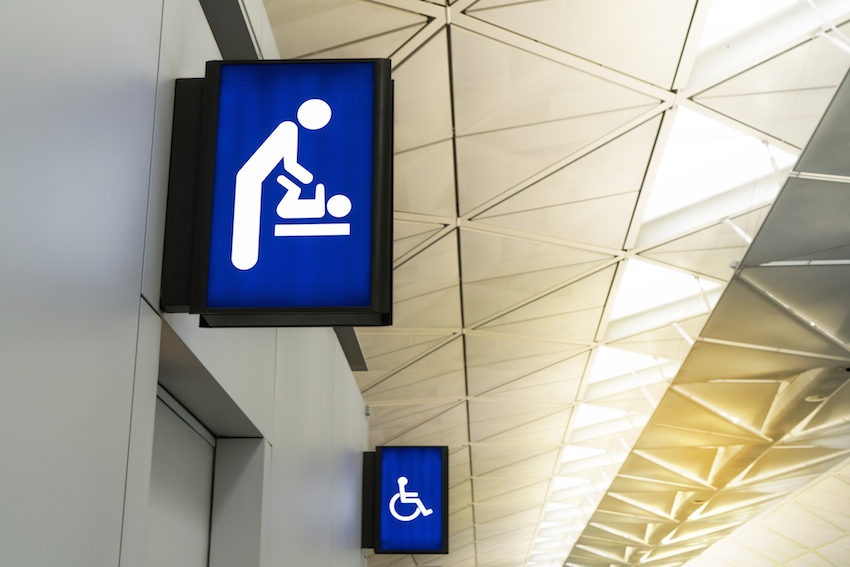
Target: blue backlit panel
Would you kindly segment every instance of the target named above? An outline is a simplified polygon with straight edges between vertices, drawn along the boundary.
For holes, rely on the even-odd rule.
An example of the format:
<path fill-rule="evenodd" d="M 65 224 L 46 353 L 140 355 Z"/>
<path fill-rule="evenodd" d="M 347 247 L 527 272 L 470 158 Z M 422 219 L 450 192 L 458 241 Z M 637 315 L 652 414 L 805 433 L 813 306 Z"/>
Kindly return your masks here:
<path fill-rule="evenodd" d="M 379 503 L 377 544 L 375 550 L 382 553 L 447 553 L 447 484 L 447 447 L 379 447 L 376 452 L 379 483 Z"/>
<path fill-rule="evenodd" d="M 206 301 L 207 308 L 332 308 L 369 307 L 372 300 L 374 110 L 375 104 L 375 63 L 368 62 L 280 63 L 256 64 L 221 64 L 219 88 Z"/>

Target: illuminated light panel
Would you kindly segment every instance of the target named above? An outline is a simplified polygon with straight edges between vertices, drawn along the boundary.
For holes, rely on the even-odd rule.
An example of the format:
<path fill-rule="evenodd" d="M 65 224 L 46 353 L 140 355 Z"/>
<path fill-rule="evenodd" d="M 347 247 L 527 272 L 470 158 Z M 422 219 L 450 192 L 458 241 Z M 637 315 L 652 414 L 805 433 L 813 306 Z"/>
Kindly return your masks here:
<path fill-rule="evenodd" d="M 628 412 L 621 410 L 586 404 L 581 404 L 578 409 L 578 412 L 574 422 L 574 427 L 576 429 L 610 421 L 629 416 Z"/>
<path fill-rule="evenodd" d="M 575 478 L 569 477 L 558 476 L 554 478 L 552 487 L 555 491 L 573 487 L 591 483 L 591 481 L 588 479 Z"/>
<path fill-rule="evenodd" d="M 561 460 L 561 463 L 571 462 L 605 454 L 605 450 L 595 448 L 571 445 L 567 445 L 564 449 Z"/>
<path fill-rule="evenodd" d="M 794 5 L 799 4 L 799 0 L 713 0 L 706 24 L 698 48 L 698 52 L 709 48 L 769 18 Z"/>
<path fill-rule="evenodd" d="M 775 147 L 768 147 L 759 140 L 684 107 L 678 107 L 670 138 L 663 157 L 652 189 L 644 218 L 644 222 L 664 215 L 774 173 L 771 154 L 779 170 L 790 166 L 796 161 L 796 157 Z"/>
<path fill-rule="evenodd" d="M 624 275 L 612 309 L 611 320 L 616 320 L 690 297 L 698 297 L 704 311 L 705 307 L 700 296 L 703 291 L 710 291 L 721 286 L 717 283 L 691 276 L 678 271 L 633 259 L 629 259 L 627 263 Z M 626 371 L 635 371 L 651 366 L 647 364 L 641 368 L 630 368 Z"/>
<path fill-rule="evenodd" d="M 626 375 L 669 362 L 665 359 L 658 359 L 649 355 L 603 346 L 598 349 L 595 361 L 589 375 L 589 383 L 595 383 L 612 378 Z"/>

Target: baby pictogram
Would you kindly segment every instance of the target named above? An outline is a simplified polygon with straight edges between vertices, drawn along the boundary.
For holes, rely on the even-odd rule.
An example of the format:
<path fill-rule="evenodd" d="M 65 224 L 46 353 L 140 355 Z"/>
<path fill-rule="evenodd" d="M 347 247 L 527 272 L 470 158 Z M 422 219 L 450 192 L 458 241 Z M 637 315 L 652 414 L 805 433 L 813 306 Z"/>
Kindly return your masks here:
<path fill-rule="evenodd" d="M 394 518 L 400 521 L 405 522 L 411 521 L 417 518 L 420 514 L 424 517 L 433 513 L 433 509 L 427 509 L 422 502 L 417 492 L 406 491 L 405 488 L 408 483 L 408 479 L 402 476 L 397 479 L 399 490 L 390 500 L 389 505 L 389 509 Z M 403 504 L 415 504 L 416 508 L 409 515 L 401 515 L 396 509 L 396 504 L 400 502 Z"/>
<path fill-rule="evenodd" d="M 246 270 L 253 268 L 258 261 L 259 249 L 262 184 L 275 168 L 282 162 L 284 171 L 306 186 L 313 182 L 315 176 L 298 162 L 299 125 L 288 120 L 278 125 L 237 173 L 234 202 L 234 216 L 231 261 L 237 269 Z M 285 175 L 279 175 L 275 180 L 286 190 L 275 211 L 283 219 L 322 219 L 327 213 L 338 219 L 347 216 L 352 208 L 351 199 L 339 193 L 326 200 L 325 184 L 317 183 L 314 198 L 301 198 L 302 187 Z M 274 236 L 345 236 L 350 234 L 350 223 L 326 222 L 322 223 L 275 224 Z M 301 104 L 296 115 L 297 121 L 304 129 L 313 131 L 323 129 L 331 121 L 332 111 L 328 103 L 320 99 L 310 99 Z"/>

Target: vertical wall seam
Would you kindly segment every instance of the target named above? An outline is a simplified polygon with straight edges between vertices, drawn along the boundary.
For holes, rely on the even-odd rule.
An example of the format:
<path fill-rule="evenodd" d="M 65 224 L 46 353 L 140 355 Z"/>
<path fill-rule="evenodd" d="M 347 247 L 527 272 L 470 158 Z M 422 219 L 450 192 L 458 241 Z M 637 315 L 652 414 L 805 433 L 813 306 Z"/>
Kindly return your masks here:
<path fill-rule="evenodd" d="M 142 252 L 141 258 L 142 266 L 141 277 L 139 283 L 139 294 L 140 298 L 137 310 L 136 333 L 133 372 L 130 391 L 130 406 L 127 436 L 127 449 L 125 463 L 125 472 L 123 498 L 121 513 L 121 527 L 119 533 L 118 559 L 117 563 L 120 567 L 122 559 L 128 492 L 128 482 L 130 471 L 130 457 L 132 449 L 132 440 L 136 382 L 139 359 L 139 347 L 141 331 L 142 310 L 145 304 L 149 304 L 142 295 L 142 290 L 145 274 L 145 255 L 147 243 L 147 239 L 153 164 L 153 157 L 156 129 L 158 91 L 162 49 L 162 41 L 164 18 L 164 0 L 160 1 L 160 16 L 159 39 L 157 43 L 157 61 L 154 87 L 153 108 L 153 117 L 150 134 L 151 140 L 149 159 L 148 186 L 146 208 L 145 228 L 143 233 Z"/>

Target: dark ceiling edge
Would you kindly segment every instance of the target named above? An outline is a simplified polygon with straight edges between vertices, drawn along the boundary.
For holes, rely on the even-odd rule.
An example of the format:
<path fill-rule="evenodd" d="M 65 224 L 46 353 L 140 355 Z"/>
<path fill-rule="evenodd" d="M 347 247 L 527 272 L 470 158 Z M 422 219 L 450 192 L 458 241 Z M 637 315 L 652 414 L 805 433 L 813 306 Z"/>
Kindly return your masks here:
<path fill-rule="evenodd" d="M 355 329 L 352 327 L 333 327 L 335 333 L 339 341 L 340 345 L 352 371 L 367 371 L 368 369 Z"/>
<path fill-rule="evenodd" d="M 246 21 L 239 4 L 239 0 L 198 0 L 202 8 L 219 49 L 223 60 L 258 60 L 259 58 Z"/>

